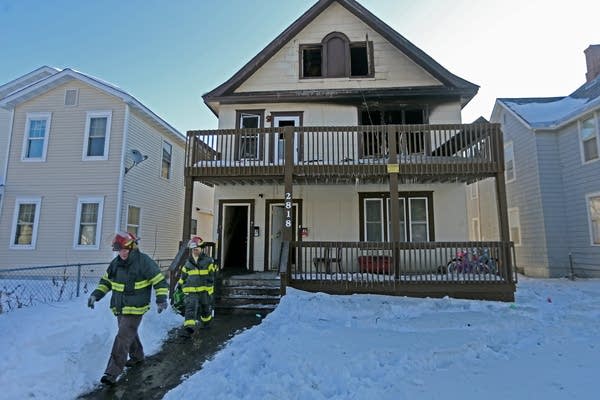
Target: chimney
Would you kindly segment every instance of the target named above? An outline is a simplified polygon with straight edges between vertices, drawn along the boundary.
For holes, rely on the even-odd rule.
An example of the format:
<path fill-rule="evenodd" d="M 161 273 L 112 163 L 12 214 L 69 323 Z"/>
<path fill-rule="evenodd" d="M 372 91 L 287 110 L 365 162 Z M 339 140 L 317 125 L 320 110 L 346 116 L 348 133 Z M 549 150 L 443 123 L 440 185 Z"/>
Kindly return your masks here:
<path fill-rule="evenodd" d="M 584 51 L 586 58 L 587 69 L 586 76 L 586 81 L 589 82 L 595 79 L 600 73 L 600 43 L 595 45 L 591 45 L 586 49 Z"/>

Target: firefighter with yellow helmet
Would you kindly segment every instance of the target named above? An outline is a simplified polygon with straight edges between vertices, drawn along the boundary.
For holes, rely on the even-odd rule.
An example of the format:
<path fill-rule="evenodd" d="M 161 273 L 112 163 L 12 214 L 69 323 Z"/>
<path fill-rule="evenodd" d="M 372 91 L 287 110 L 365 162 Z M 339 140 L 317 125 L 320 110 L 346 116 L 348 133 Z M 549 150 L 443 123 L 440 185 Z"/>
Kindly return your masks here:
<path fill-rule="evenodd" d="M 202 328 L 208 327 L 213 318 L 212 301 L 217 267 L 214 260 L 204 252 L 204 242 L 201 237 L 196 236 L 191 239 L 188 246 L 191 250 L 191 254 L 181 270 L 181 274 L 178 283 L 182 290 L 185 296 L 184 301 L 185 306 L 184 319 L 184 327 L 186 334 L 191 335 L 197 327 Z"/>

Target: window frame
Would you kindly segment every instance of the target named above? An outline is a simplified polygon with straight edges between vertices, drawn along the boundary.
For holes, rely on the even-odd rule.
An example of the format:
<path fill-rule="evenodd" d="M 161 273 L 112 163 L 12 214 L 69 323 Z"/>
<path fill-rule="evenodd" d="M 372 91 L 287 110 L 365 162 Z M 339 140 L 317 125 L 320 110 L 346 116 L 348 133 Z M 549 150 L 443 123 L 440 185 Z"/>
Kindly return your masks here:
<path fill-rule="evenodd" d="M 236 130 L 253 129 L 259 129 L 264 128 L 265 113 L 265 109 L 238 109 L 236 112 Z M 236 135 L 234 139 L 234 159 L 238 161 L 242 160 L 259 161 L 263 160 L 265 151 L 264 146 L 264 135 L 256 133 L 256 143 L 257 153 L 255 158 L 241 157 L 240 153 L 241 145 L 241 140 L 245 137 L 251 138 L 252 134 L 240 135 Z M 242 121 L 244 117 L 249 117 L 251 116 L 256 117 L 258 120 L 257 128 L 243 128 Z"/>
<path fill-rule="evenodd" d="M 520 212 L 518 207 L 511 207 L 513 208 L 508 208 L 507 212 L 508 216 L 509 238 L 512 242 L 513 241 L 515 246 L 522 246 L 522 232 L 520 222 Z M 515 228 L 518 230 L 519 240 L 518 242 L 513 239 L 512 229 Z M 517 218 L 511 218 L 511 212 L 515 217 Z"/>
<path fill-rule="evenodd" d="M 64 102 L 64 106 L 69 108 L 72 107 L 76 107 L 78 106 L 79 94 L 79 88 L 66 88 L 65 91 Z M 72 104 L 67 104 L 68 94 L 70 92 L 74 92 L 75 94 L 74 99 L 74 103 Z"/>
<path fill-rule="evenodd" d="M 172 175 L 173 153 L 173 146 L 170 142 L 163 138 L 162 143 L 161 151 L 160 176 L 163 179 L 170 180 Z M 165 145 L 167 145 L 169 150 L 168 154 L 169 158 L 167 162 L 165 159 Z M 165 167 L 165 163 L 168 163 L 166 177 L 164 173 Z"/>
<path fill-rule="evenodd" d="M 433 208 L 433 191 L 424 191 L 420 192 L 398 192 L 399 200 L 404 201 L 404 228 L 405 226 L 404 237 L 406 243 L 413 242 L 413 231 L 412 227 L 413 223 L 411 213 L 411 200 L 425 200 L 426 208 L 426 224 L 427 242 L 435 241 L 434 209 Z M 360 237 L 360 241 L 367 241 L 366 218 L 366 210 L 365 206 L 366 201 L 381 200 L 382 214 L 382 237 L 384 242 L 389 242 L 390 212 L 390 198 L 388 192 L 359 192 L 360 207 L 359 212 L 359 219 L 361 224 Z"/>
<path fill-rule="evenodd" d="M 599 233 L 599 237 L 597 238 L 597 242 L 595 242 L 594 233 L 594 222 L 593 217 L 591 211 L 591 200 L 597 198 L 600 202 L 600 192 L 593 192 L 595 193 L 590 193 L 585 196 L 589 230 L 590 238 L 590 245 L 596 247 L 600 246 L 600 232 Z M 600 226 L 600 218 L 598 223 Z M 600 227 L 599 230 L 600 231 Z"/>
<path fill-rule="evenodd" d="M 368 40 L 360 41 L 352 41 L 343 33 L 334 31 L 324 36 L 320 43 L 306 43 L 300 44 L 298 49 L 299 59 L 298 63 L 299 67 L 299 80 L 322 79 L 361 79 L 374 77 L 374 52 L 373 41 Z M 339 75 L 331 76 L 328 70 L 328 42 L 334 39 L 338 39 L 343 41 L 344 49 L 344 59 L 337 62 L 343 63 L 344 75 Z M 305 76 L 305 69 L 304 54 L 305 50 L 315 50 L 320 48 L 321 58 L 321 67 L 320 75 L 310 76 Z M 352 62 L 351 48 L 364 47 L 366 52 L 367 70 L 367 75 L 353 75 L 351 70 Z"/>
<path fill-rule="evenodd" d="M 40 219 L 42 197 L 27 197 L 16 197 L 15 202 L 12 226 L 9 241 L 9 248 L 15 250 L 32 250 L 36 248 L 38 231 Z M 31 237 L 31 244 L 15 244 L 17 229 L 20 207 L 25 204 L 35 204 L 34 218 Z"/>
<path fill-rule="evenodd" d="M 129 232 L 134 233 L 136 237 L 139 237 L 139 233 L 141 229 L 142 212 L 142 208 L 138 206 L 132 204 L 128 204 L 127 208 L 126 223 L 126 231 Z M 136 208 L 138 211 L 138 219 L 137 224 L 130 223 L 130 219 L 131 211 L 132 208 Z M 130 227 L 135 227 L 135 231 L 131 231 Z"/>
<path fill-rule="evenodd" d="M 582 164 L 588 164 L 600 160 L 600 137 L 598 119 L 598 113 L 594 113 L 590 116 L 582 119 L 578 121 L 578 137 L 579 141 Z M 596 157 L 588 160 L 585 159 L 585 142 L 582 136 L 584 123 L 589 120 L 593 121 L 593 137 L 587 140 L 594 139 L 596 144 Z"/>
<path fill-rule="evenodd" d="M 76 250 L 99 250 L 102 234 L 102 223 L 103 215 L 104 197 L 92 196 L 78 196 L 76 212 L 76 219 L 74 228 L 73 247 Z M 84 204 L 98 204 L 98 212 L 96 220 L 96 230 L 95 243 L 90 245 L 85 245 L 79 244 L 79 240 L 81 231 L 81 225 L 82 223 L 81 218 Z"/>
<path fill-rule="evenodd" d="M 504 153 L 505 173 L 504 171 L 505 177 L 505 183 L 508 183 L 516 181 L 516 167 L 514 151 L 514 145 L 513 141 L 509 141 L 504 143 Z M 507 167 L 507 153 L 508 149 L 510 149 L 510 153 L 512 157 L 512 178 L 509 179 L 508 174 L 509 169 Z"/>
<path fill-rule="evenodd" d="M 26 114 L 26 120 L 23 140 L 21 157 L 21 161 L 26 162 L 45 162 L 47 157 L 47 152 L 51 125 L 52 113 L 50 112 L 32 112 Z M 29 146 L 31 123 L 33 121 L 39 121 L 44 119 L 45 123 L 44 135 L 42 149 L 42 153 L 40 157 L 31 157 L 27 156 Z"/>
<path fill-rule="evenodd" d="M 87 111 L 86 114 L 86 119 L 84 135 L 82 156 L 82 160 L 87 161 L 108 160 L 110 138 L 112 118 L 112 111 Z M 106 126 L 104 139 L 104 143 L 103 154 L 100 156 L 89 156 L 88 152 L 90 136 L 91 120 L 94 118 L 106 118 Z"/>

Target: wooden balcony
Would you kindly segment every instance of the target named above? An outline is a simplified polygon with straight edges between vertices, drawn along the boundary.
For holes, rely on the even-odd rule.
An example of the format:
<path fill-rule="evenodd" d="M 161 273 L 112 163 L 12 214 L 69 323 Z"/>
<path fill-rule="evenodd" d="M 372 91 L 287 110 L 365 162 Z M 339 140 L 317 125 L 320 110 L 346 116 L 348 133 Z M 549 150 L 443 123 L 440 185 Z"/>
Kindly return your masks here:
<path fill-rule="evenodd" d="M 499 124 L 478 124 L 349 126 L 265 128 L 189 131 L 187 137 L 185 171 L 186 177 L 209 184 L 240 184 L 283 183 L 285 174 L 291 174 L 293 183 L 354 183 L 357 179 L 365 183 L 386 181 L 390 173 L 397 173 L 400 182 L 435 182 L 458 181 L 470 182 L 497 175 L 503 171 L 503 146 L 502 135 Z"/>

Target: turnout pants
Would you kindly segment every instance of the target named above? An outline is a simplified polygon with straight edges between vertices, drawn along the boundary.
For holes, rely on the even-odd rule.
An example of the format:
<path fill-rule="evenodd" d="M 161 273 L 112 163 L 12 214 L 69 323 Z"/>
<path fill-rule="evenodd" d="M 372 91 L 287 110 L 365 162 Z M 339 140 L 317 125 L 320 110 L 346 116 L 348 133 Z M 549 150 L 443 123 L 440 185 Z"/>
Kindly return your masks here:
<path fill-rule="evenodd" d="M 138 328 L 142 319 L 142 315 L 117 315 L 118 331 L 114 341 L 109 361 L 104 374 L 108 374 L 115 378 L 118 377 L 123 370 L 128 357 L 133 360 L 142 360 L 144 357 L 143 347 L 138 335 Z"/>
<path fill-rule="evenodd" d="M 184 301 L 185 306 L 184 327 L 194 329 L 200 320 L 202 325 L 208 325 L 212 319 L 212 301 L 211 296 L 208 292 L 204 291 L 203 292 L 186 294 Z"/>

